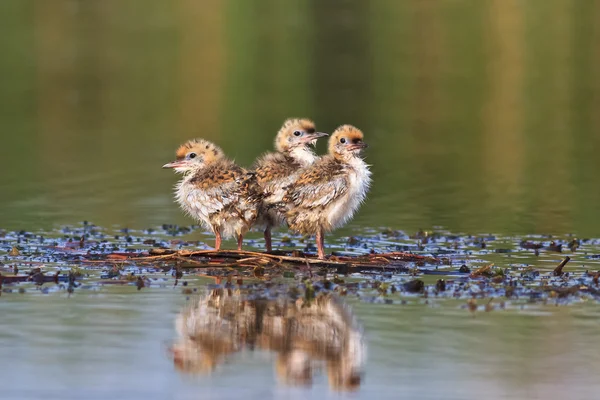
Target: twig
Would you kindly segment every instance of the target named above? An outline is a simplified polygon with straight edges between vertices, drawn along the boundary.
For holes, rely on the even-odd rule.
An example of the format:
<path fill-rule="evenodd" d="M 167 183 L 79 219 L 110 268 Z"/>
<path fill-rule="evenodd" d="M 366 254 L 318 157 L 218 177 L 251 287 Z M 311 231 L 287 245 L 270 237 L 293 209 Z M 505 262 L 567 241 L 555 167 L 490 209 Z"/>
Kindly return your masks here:
<path fill-rule="evenodd" d="M 570 261 L 570 257 L 568 256 L 566 256 L 561 262 L 554 270 L 553 273 L 554 276 L 562 276 L 563 274 L 563 267 Z"/>
<path fill-rule="evenodd" d="M 367 255 L 355 257 L 347 257 L 333 256 L 327 260 L 323 260 L 303 255 L 299 257 L 279 254 L 273 254 L 250 251 L 226 250 L 188 250 L 152 249 L 149 256 L 132 254 L 125 256 L 119 254 L 119 259 L 112 259 L 109 254 L 104 260 L 81 260 L 82 263 L 99 264 L 143 264 L 161 262 L 168 264 L 176 262 L 187 262 L 193 265 L 187 265 L 183 268 L 202 268 L 211 267 L 218 268 L 224 266 L 224 264 L 244 267 L 261 265 L 266 266 L 276 266 L 282 268 L 288 268 L 294 265 L 304 265 L 318 267 L 335 268 L 343 273 L 351 271 L 374 270 L 386 269 L 386 267 L 397 267 L 397 262 L 416 262 L 421 261 L 439 263 L 440 259 L 409 253 L 397 252 Z M 204 258 L 206 262 L 198 261 L 196 257 Z M 232 265 L 231 260 L 236 260 Z"/>

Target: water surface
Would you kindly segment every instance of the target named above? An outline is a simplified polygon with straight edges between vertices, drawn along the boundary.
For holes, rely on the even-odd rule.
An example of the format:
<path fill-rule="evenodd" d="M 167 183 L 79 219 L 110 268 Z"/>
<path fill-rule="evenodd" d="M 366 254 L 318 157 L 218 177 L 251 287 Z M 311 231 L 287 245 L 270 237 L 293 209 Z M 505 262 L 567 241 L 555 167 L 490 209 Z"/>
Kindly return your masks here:
<path fill-rule="evenodd" d="M 137 293 L 135 287 L 102 289 L 99 293 L 80 293 L 70 299 L 62 294 L 42 295 L 38 294 L 12 295 L 3 294 L 0 308 L 3 318 L 0 333 L 0 352 L 4 361 L 2 395 L 3 399 L 56 399 L 105 398 L 150 399 L 235 398 L 242 388 L 248 398 L 304 398 L 310 394 L 319 398 L 338 398 L 344 395 L 330 390 L 325 376 L 316 372 L 312 388 L 291 388 L 280 384 L 276 378 L 273 355 L 265 352 L 242 353 L 233 357 L 211 375 L 189 375 L 176 372 L 167 350 L 174 337 L 173 320 L 186 301 L 179 290 L 147 290 Z M 526 310 L 483 313 L 474 318 L 456 303 L 444 301 L 425 305 L 419 302 L 404 306 L 352 303 L 367 333 L 368 355 L 364 379 L 358 392 L 347 396 L 351 398 L 472 399 L 484 397 L 488 399 L 591 399 L 600 388 L 594 372 L 600 367 L 600 357 L 594 352 L 599 313 L 598 304 L 583 304 L 566 307 L 551 306 Z"/>
<path fill-rule="evenodd" d="M 199 136 L 215 141 L 240 164 L 247 165 L 270 147 L 282 120 L 293 115 L 314 118 L 319 129 L 329 132 L 342 123 L 353 123 L 364 131 L 375 182 L 367 200 L 350 226 L 335 233 L 340 248 L 348 235 L 379 233 L 385 226 L 410 232 L 440 226 L 452 232 L 507 235 L 572 233 L 580 237 L 600 237 L 600 112 L 600 24 L 600 2 L 555 0 L 522 2 L 514 0 L 376 1 L 347 0 L 339 2 L 263 0 L 259 1 L 61 0 L 3 0 L 0 4 L 0 161 L 0 230 L 47 231 L 88 220 L 105 227 L 151 228 L 163 224 L 191 225 L 172 201 L 173 174 L 160 169 L 181 142 Z M 178 288 L 152 288 L 138 292 L 132 286 L 78 292 L 69 299 L 64 291 L 3 294 L 0 300 L 0 396 L 4 399 L 159 399 L 234 398 L 244 389 L 248 398 L 337 398 L 322 375 L 310 389 L 293 389 L 277 384 L 269 353 L 244 353 L 210 376 L 188 377 L 177 374 L 165 349 L 174 336 L 173 320 L 186 301 Z M 600 366 L 596 351 L 599 308 L 595 302 L 483 313 L 474 318 L 456 301 L 383 305 L 349 300 L 367 335 L 368 353 L 365 381 L 353 398 L 468 399 L 593 399 L 600 388 L 595 372 Z M 529 254 L 521 261 L 549 271 L 561 257 L 537 258 Z M 189 239 L 210 240 L 208 236 L 195 231 Z M 507 258 L 488 260 L 506 264 Z"/>

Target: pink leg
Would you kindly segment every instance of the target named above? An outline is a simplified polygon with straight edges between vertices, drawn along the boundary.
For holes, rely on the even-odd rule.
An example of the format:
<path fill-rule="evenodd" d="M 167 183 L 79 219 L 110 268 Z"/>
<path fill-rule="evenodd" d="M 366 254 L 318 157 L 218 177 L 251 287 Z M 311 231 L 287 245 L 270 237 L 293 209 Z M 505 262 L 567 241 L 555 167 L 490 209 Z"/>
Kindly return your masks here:
<path fill-rule="evenodd" d="M 272 246 L 271 227 L 269 226 L 267 226 L 264 232 L 265 243 L 266 245 L 266 250 L 267 252 L 271 252 L 272 250 Z"/>
<path fill-rule="evenodd" d="M 324 242 L 324 234 L 322 228 L 319 228 L 316 235 L 316 242 L 318 253 L 318 258 L 321 259 L 325 259 Z"/>
<path fill-rule="evenodd" d="M 222 241 L 220 232 L 218 231 L 219 230 L 215 231 L 215 250 L 220 250 L 221 245 L 221 241 Z"/>
<path fill-rule="evenodd" d="M 237 240 L 237 250 L 240 251 L 242 250 L 243 239 L 243 235 L 239 234 Z"/>

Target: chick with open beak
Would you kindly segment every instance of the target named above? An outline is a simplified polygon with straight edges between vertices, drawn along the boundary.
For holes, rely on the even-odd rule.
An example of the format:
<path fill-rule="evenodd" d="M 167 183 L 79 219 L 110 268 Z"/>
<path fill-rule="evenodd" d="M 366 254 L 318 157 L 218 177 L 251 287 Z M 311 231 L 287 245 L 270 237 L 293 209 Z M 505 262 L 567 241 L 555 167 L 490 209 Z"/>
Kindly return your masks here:
<path fill-rule="evenodd" d="M 242 248 L 243 236 L 250 228 L 256 219 L 261 201 L 261 195 L 257 185 L 255 175 L 238 166 L 232 161 L 227 158 L 219 147 L 212 143 L 203 139 L 194 139 L 187 142 L 178 148 L 176 153 L 177 159 L 163 166 L 163 168 L 171 168 L 184 175 L 175 187 L 175 198 L 183 210 L 193 218 L 199 221 L 204 228 L 212 231 L 215 235 L 215 249 L 219 250 L 223 238 L 236 237 L 238 251 Z"/>
<path fill-rule="evenodd" d="M 336 129 L 329 139 L 328 154 L 305 169 L 291 185 L 286 188 L 286 192 L 281 202 L 276 205 L 277 209 L 285 214 L 288 225 L 292 231 L 302 234 L 315 235 L 319 258 L 325 258 L 324 245 L 324 234 L 344 225 L 354 214 L 365 198 L 371 183 L 371 173 L 368 166 L 362 158 L 362 152 L 367 146 L 363 139 L 364 135 L 359 129 L 350 125 L 343 125 Z"/>
<path fill-rule="evenodd" d="M 316 144 L 317 139 L 329 135 L 325 133 L 317 132 L 313 121 L 306 119 L 286 119 L 275 138 L 275 152 L 266 153 L 255 162 L 253 168 L 256 173 L 257 181 L 263 195 L 263 205 L 259 214 L 257 225 L 264 228 L 265 245 L 267 251 L 272 251 L 271 232 L 272 228 L 279 226 L 285 221 L 285 215 L 270 206 L 282 201 L 285 192 L 284 188 L 292 184 L 298 177 L 303 169 L 313 164 L 318 158 L 311 147 Z"/>

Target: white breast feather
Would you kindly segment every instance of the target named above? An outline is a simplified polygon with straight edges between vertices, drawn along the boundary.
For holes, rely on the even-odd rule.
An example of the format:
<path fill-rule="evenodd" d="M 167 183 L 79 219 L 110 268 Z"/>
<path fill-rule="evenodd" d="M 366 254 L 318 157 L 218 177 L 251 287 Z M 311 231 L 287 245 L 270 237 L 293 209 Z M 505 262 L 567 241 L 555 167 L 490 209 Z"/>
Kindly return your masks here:
<path fill-rule="evenodd" d="M 339 199 L 334 202 L 327 210 L 328 220 L 329 224 L 335 229 L 344 225 L 347 221 L 351 219 L 356 211 L 365 199 L 371 183 L 371 173 L 366 163 L 358 157 L 354 157 L 350 162 L 348 174 L 349 185 L 347 193 Z"/>
<path fill-rule="evenodd" d="M 293 149 L 290 153 L 291 156 L 303 166 L 301 167 L 306 167 L 314 163 L 318 158 L 318 156 L 308 148 L 304 146 L 300 146 Z"/>
<path fill-rule="evenodd" d="M 175 187 L 175 197 L 177 201 L 186 214 L 199 221 L 203 228 L 210 231 L 214 231 L 211 222 L 211 215 L 214 219 L 214 214 L 219 212 L 229 205 L 240 201 L 239 196 L 224 187 L 221 188 L 221 192 L 218 194 L 213 191 L 207 191 L 194 186 L 187 184 L 192 177 L 183 178 Z M 247 230 L 246 223 L 240 218 L 225 218 L 221 217 L 214 220 L 223 238 L 228 238 Z M 247 207 L 241 207 L 247 202 L 243 201 L 239 205 L 246 213 L 245 215 L 247 220 L 251 220 L 253 211 Z M 231 186 L 237 183 L 230 183 Z"/>
<path fill-rule="evenodd" d="M 204 191 L 200 189 L 192 187 L 184 183 L 192 177 L 182 179 L 175 187 L 175 196 L 176 200 L 184 211 L 191 217 L 199 221 L 204 228 L 211 231 L 213 230 L 209 219 L 209 215 L 223 208 L 228 199 L 223 197 L 218 197 L 210 196 Z"/>

